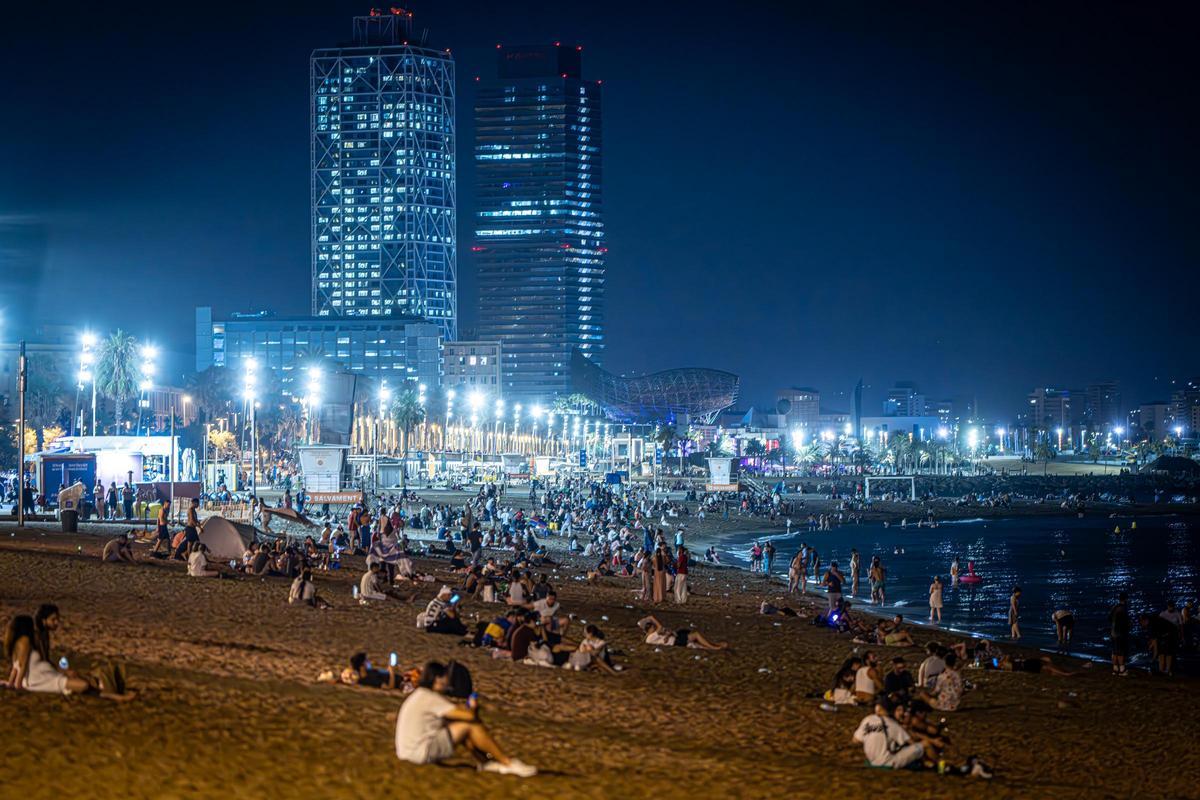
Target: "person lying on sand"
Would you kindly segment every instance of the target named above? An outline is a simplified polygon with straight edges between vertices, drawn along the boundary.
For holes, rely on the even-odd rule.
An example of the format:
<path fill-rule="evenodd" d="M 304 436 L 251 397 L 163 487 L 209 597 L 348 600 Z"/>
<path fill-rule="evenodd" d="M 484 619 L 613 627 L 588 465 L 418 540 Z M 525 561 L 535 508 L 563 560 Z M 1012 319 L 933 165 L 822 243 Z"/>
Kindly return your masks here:
<path fill-rule="evenodd" d="M 686 647 L 694 649 L 715 650 L 728 650 L 730 645 L 726 642 L 713 643 L 708 640 L 699 632 L 684 628 L 673 630 L 669 629 L 653 616 L 648 616 L 638 621 L 637 625 L 646 635 L 645 643 L 654 645 Z"/>
<path fill-rule="evenodd" d="M 436 661 L 427 663 L 422 671 L 417 687 L 402 705 L 397 719 L 395 745 L 397 758 L 416 764 L 438 763 L 451 757 L 458 746 L 463 746 L 476 760 L 481 771 L 529 777 L 536 774 L 536 768 L 506 755 L 480 720 L 478 703 L 473 697 L 468 699 L 466 707 L 458 705 L 444 695 L 451 685 L 448 666 Z"/>
<path fill-rule="evenodd" d="M 44 603 L 33 617 L 18 614 L 11 619 L 6 629 L 3 641 L 3 650 L 11 665 L 7 680 L 0 682 L 0 686 L 16 690 L 64 695 L 94 693 L 106 699 L 122 702 L 134 699 L 137 693 L 126 688 L 123 667 L 117 667 L 86 676 L 64 666 L 65 659 L 57 665 L 52 661 L 50 635 L 60 627 L 61 617 L 58 606 Z"/>
<path fill-rule="evenodd" d="M 799 615 L 797 611 L 786 605 L 777 606 L 768 601 L 764 600 L 760 605 L 760 614 L 767 615 L 780 615 L 792 617 L 798 617 Z"/>
<path fill-rule="evenodd" d="M 1046 655 L 1022 658 L 1005 655 L 982 663 L 985 669 L 993 669 L 1001 671 L 1036 673 L 1044 673 L 1062 677 L 1073 677 L 1079 675 L 1079 672 L 1063 670 L 1054 665 L 1050 657 Z"/>
<path fill-rule="evenodd" d="M 137 563 L 133 552 L 130 534 L 125 534 L 112 539 L 105 543 L 101 556 L 102 563 L 118 563 L 122 562 Z"/>
<path fill-rule="evenodd" d="M 336 683 L 388 690 L 412 689 L 420 673 L 416 670 L 404 670 L 390 663 L 386 670 L 373 667 L 365 652 L 358 652 L 350 657 L 348 666 L 335 677 L 333 670 L 324 671 L 318 677 L 318 682 Z"/>

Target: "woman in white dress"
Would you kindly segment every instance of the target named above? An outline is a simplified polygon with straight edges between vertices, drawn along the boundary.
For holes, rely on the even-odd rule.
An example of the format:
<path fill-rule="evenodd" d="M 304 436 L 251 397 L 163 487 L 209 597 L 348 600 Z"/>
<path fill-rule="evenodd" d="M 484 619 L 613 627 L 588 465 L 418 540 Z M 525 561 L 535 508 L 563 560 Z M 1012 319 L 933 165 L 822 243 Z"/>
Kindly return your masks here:
<path fill-rule="evenodd" d="M 942 597 L 943 587 L 940 577 L 935 576 L 929 590 L 930 621 L 934 621 L 940 623 L 943 603 Z"/>

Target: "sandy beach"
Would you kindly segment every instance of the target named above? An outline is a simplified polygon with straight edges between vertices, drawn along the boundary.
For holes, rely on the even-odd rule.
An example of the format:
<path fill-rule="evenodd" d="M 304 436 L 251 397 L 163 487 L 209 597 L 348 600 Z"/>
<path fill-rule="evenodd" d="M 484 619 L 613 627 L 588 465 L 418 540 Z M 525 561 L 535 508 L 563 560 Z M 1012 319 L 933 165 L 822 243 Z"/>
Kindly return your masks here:
<path fill-rule="evenodd" d="M 801 620 L 757 615 L 763 594 L 745 572 L 697 569 L 692 580 L 698 595 L 685 607 L 647 607 L 634 600 L 632 580 L 608 579 L 593 588 L 576 579 L 577 567 L 551 572 L 565 610 L 602 626 L 630 668 L 617 677 L 517 665 L 414 628 L 415 607 L 394 603 L 359 606 L 350 597 L 361 560 L 348 558 L 347 570 L 317 577 L 319 591 L 335 605 L 327 611 L 287 606 L 284 579 L 191 579 L 179 563 L 100 564 L 102 538 L 0 528 L 0 611 L 6 617 L 50 600 L 61 606 L 66 623 L 54 645 L 80 667 L 100 658 L 122 658 L 142 696 L 122 706 L 90 697 L 61 698 L 5 691 L 0 734 L 6 744 L 0 774 L 7 796 L 96 798 L 258 796 L 359 798 L 397 789 L 412 797 L 552 795 L 566 797 L 799 796 L 882 792 L 899 797 L 943 797 L 967 791 L 976 797 L 1196 797 L 1200 757 L 1193 744 L 1195 680 L 1134 677 L 1119 682 L 1104 669 L 1085 669 L 1078 678 L 967 671 L 978 687 L 948 716 L 955 756 L 977 754 L 997 769 L 994 781 L 868 770 L 850 736 L 862 715 L 855 708 L 825 713 L 807 693 L 827 688 L 836 666 L 853 648 L 849 639 Z M 462 756 L 447 767 L 414 767 L 396 761 L 391 746 L 399 694 L 316 684 L 318 671 L 339 666 L 358 648 L 382 662 L 395 650 L 403 666 L 456 657 L 471 668 L 485 708 L 484 717 L 511 752 L 543 770 L 529 781 L 478 774 Z M 671 625 L 692 627 L 733 645 L 733 652 L 706 653 L 644 645 L 633 623 L 651 609 Z M 444 562 L 419 562 L 449 581 Z M 489 616 L 494 607 L 472 604 L 466 615 Z M 437 584 L 423 585 L 419 605 L 431 596 Z"/>

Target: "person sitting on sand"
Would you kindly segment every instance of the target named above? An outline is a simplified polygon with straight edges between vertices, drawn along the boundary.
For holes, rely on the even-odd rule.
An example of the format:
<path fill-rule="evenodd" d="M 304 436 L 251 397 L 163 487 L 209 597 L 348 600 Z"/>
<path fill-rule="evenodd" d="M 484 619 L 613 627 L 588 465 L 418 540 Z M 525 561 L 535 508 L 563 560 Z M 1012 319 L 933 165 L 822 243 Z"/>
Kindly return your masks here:
<path fill-rule="evenodd" d="M 884 695 L 874 702 L 874 713 L 863 718 L 853 735 L 853 741 L 862 745 L 864 754 L 869 764 L 876 767 L 889 767 L 893 769 L 902 769 L 921 762 L 924 752 L 924 745 L 914 742 L 908 731 L 892 716 L 893 705 Z"/>
<path fill-rule="evenodd" d="M 945 669 L 944 655 L 946 651 L 937 641 L 929 641 L 925 646 L 926 657 L 919 666 L 917 681 L 920 688 L 930 690 L 934 688 L 937 676 Z"/>
<path fill-rule="evenodd" d="M 915 643 L 910 633 L 906 630 L 898 628 L 893 628 L 889 633 L 886 622 L 881 622 L 876 630 L 877 643 L 885 646 L 900 647 L 914 647 Z"/>
<path fill-rule="evenodd" d="M 943 711 L 955 711 L 959 707 L 964 689 L 963 679 L 957 668 L 958 661 L 956 653 L 950 652 L 943 657 L 945 669 L 935 678 L 933 690 L 921 692 L 919 697 L 936 709 Z"/>
<path fill-rule="evenodd" d="M 871 704 L 881 692 L 883 688 L 883 680 L 877 656 L 873 651 L 866 651 L 863 655 L 863 665 L 856 670 L 854 689 L 856 698 L 860 703 Z"/>
<path fill-rule="evenodd" d="M 395 745 L 397 758 L 416 764 L 438 763 L 452 757 L 457 746 L 463 745 L 476 760 L 481 770 L 527 777 L 537 774 L 535 768 L 505 754 L 479 719 L 478 704 L 470 698 L 465 709 L 443 695 L 450 688 L 449 669 L 441 662 L 429 662 L 424 667 L 416 689 L 403 703 L 397 718 Z"/>
<path fill-rule="evenodd" d="M 382 601 L 387 600 L 386 587 L 383 579 L 381 562 L 374 561 L 369 564 L 369 568 L 362 576 L 360 580 L 359 595 L 360 601 Z"/>
<path fill-rule="evenodd" d="M 604 634 L 596 625 L 588 624 L 584 630 L 584 637 L 575 651 L 569 654 L 567 665 L 576 671 L 581 671 L 592 668 L 609 675 L 617 675 L 617 669 L 612 666 Z"/>
<path fill-rule="evenodd" d="M 7 681 L 0 681 L 0 685 L 16 690 L 65 695 L 72 694 L 95 693 L 106 699 L 123 702 L 136 698 L 136 692 L 125 689 L 123 668 L 112 669 L 106 678 L 87 678 L 70 669 L 61 668 L 52 661 L 50 635 L 60 627 L 61 617 L 58 607 L 52 604 L 42 604 L 33 617 L 18 614 L 9 621 L 3 640 L 3 650 L 11 665 Z"/>
<path fill-rule="evenodd" d="M 699 632 L 685 628 L 674 630 L 669 629 L 653 616 L 648 616 L 638 621 L 637 626 L 646 633 L 645 643 L 653 645 L 686 647 L 694 649 L 715 650 L 728 650 L 730 645 L 726 642 L 713 643 L 708 640 Z"/>
<path fill-rule="evenodd" d="M 454 594 L 449 586 L 443 585 L 436 596 L 428 603 L 426 609 L 418 615 L 417 626 L 429 633 L 437 633 L 463 635 L 467 633 L 466 627 L 458 617 L 458 611 L 457 604 L 460 596 Z"/>
<path fill-rule="evenodd" d="M 317 608 L 329 608 L 331 604 L 316 594 L 316 588 L 312 578 L 312 573 L 310 569 L 305 568 L 292 582 L 289 593 L 288 603 L 294 605 L 306 605 Z"/>
<path fill-rule="evenodd" d="M 131 538 L 129 534 L 125 534 L 112 539 L 105 543 L 101 556 L 102 563 L 117 563 L 122 562 L 137 563 L 133 551 Z"/>
<path fill-rule="evenodd" d="M 884 691 L 893 702 L 900 703 L 907 703 L 915 686 L 915 681 L 912 674 L 908 669 L 904 656 L 897 656 L 892 659 L 892 669 L 884 678 Z"/>
<path fill-rule="evenodd" d="M 192 548 L 188 558 L 187 574 L 192 577 L 220 577 L 219 571 L 208 568 L 209 562 L 207 557 L 208 549 L 205 544 L 197 542 Z"/>

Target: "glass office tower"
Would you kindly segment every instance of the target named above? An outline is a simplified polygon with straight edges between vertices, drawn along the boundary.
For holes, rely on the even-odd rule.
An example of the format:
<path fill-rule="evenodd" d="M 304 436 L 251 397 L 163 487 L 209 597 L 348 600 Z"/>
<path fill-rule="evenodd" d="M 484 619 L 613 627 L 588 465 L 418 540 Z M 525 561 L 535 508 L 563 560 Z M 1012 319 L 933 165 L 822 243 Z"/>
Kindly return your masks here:
<path fill-rule="evenodd" d="M 411 40 L 412 13 L 394 9 L 354 19 L 354 43 L 343 47 L 315 50 L 311 56 L 312 306 L 315 316 L 356 317 L 415 315 L 439 324 L 445 339 L 457 338 L 455 179 L 455 110 L 454 63 L 448 50 L 432 50 Z"/>
<path fill-rule="evenodd" d="M 507 399 L 545 402 L 570 391 L 572 351 L 577 350 L 593 362 L 600 363 L 604 345 L 605 246 L 601 207 L 601 115 L 599 82 L 584 82 L 581 73 L 581 48 L 557 46 L 498 47 L 498 78 L 480 82 L 476 111 L 475 178 L 477 207 L 472 250 L 477 266 L 480 297 L 479 338 L 501 342 L 502 392 Z"/>

